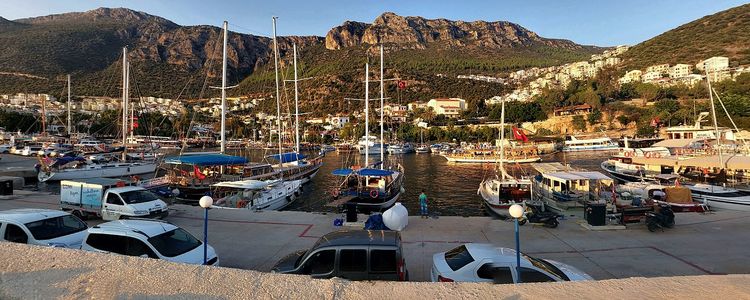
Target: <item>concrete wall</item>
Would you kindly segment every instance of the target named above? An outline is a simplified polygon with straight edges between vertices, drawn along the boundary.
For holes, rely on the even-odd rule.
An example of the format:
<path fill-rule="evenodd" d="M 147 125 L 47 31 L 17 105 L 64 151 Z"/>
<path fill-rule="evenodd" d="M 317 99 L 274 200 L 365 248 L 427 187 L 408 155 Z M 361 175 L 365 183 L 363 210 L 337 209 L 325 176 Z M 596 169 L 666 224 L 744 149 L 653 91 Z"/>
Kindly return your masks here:
<path fill-rule="evenodd" d="M 537 299 L 675 299 L 679 298 L 750 299 L 750 275 L 699 276 L 656 278 L 634 278 L 593 282 L 512 285 L 372 282 L 350 282 L 343 280 L 313 280 L 306 276 L 272 274 L 234 269 L 177 264 L 151 259 L 13 244 L 2 242 L 0 249 L 0 298 L 39 299 L 66 298 L 96 298 L 101 299 L 126 298 L 223 299 L 270 299 L 274 298 L 295 299 L 510 299 L 532 298 Z"/>

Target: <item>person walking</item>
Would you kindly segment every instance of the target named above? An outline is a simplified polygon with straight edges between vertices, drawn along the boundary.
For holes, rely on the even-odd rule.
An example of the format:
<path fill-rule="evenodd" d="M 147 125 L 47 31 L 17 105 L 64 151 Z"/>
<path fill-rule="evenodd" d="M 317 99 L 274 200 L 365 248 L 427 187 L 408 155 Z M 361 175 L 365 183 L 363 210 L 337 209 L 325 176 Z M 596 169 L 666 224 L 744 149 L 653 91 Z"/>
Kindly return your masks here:
<path fill-rule="evenodd" d="M 427 197 L 424 190 L 422 190 L 420 196 L 419 194 L 420 209 L 421 217 L 424 218 L 428 218 L 427 201 Z"/>

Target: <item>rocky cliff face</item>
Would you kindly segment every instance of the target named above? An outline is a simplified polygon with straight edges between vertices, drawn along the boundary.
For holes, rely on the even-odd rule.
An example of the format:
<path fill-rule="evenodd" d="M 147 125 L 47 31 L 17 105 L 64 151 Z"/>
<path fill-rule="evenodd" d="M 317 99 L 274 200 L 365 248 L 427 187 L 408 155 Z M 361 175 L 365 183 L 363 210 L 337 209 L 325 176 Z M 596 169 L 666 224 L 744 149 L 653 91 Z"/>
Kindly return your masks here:
<path fill-rule="evenodd" d="M 371 24 L 356 22 L 346 22 L 342 25 L 331 29 L 326 36 L 326 48 L 333 50 L 363 44 L 389 44 L 405 49 L 423 49 L 430 44 L 437 43 L 451 47 L 466 47 L 505 48 L 521 46 L 544 45 L 569 49 L 579 49 L 583 47 L 568 40 L 547 39 L 543 38 L 521 26 L 510 22 L 502 21 L 491 22 L 479 21 L 469 22 L 440 19 L 431 20 L 420 17 L 404 17 L 389 12 L 381 15 Z"/>

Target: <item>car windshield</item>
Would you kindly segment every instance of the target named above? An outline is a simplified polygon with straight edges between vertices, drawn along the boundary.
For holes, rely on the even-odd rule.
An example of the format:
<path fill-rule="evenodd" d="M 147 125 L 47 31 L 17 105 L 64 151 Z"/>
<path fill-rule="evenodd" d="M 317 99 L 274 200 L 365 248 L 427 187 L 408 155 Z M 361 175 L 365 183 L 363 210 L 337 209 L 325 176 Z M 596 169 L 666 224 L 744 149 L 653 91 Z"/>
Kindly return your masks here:
<path fill-rule="evenodd" d="M 65 215 L 63 216 L 55 217 L 28 223 L 25 224 L 33 236 L 37 240 L 45 240 L 52 239 L 64 236 L 85 230 L 87 229 L 87 225 L 82 221 L 76 217 L 71 215 Z"/>
<path fill-rule="evenodd" d="M 120 194 L 125 202 L 125 203 L 130 204 L 142 203 L 156 200 L 160 199 L 156 195 L 148 191 L 142 190 L 138 190 L 134 191 L 125 192 Z"/>
<path fill-rule="evenodd" d="M 556 276 L 566 281 L 570 280 L 560 269 L 546 261 L 545 260 L 532 257 L 526 255 L 522 255 L 532 263 L 532 265 L 538 268 Z"/>
<path fill-rule="evenodd" d="M 148 240 L 158 252 L 167 257 L 172 257 L 177 256 L 199 247 L 202 243 L 186 231 L 180 228 L 178 228 L 171 231 L 149 238 Z"/>

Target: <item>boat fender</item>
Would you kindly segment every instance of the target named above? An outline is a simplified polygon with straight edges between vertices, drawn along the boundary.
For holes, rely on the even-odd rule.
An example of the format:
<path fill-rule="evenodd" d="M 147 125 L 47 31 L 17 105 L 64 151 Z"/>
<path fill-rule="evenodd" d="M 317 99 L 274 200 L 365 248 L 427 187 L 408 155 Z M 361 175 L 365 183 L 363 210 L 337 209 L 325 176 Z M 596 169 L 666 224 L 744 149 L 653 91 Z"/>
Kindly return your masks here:
<path fill-rule="evenodd" d="M 376 190 L 371 190 L 369 194 L 371 198 L 377 198 L 378 196 L 378 191 Z"/>

